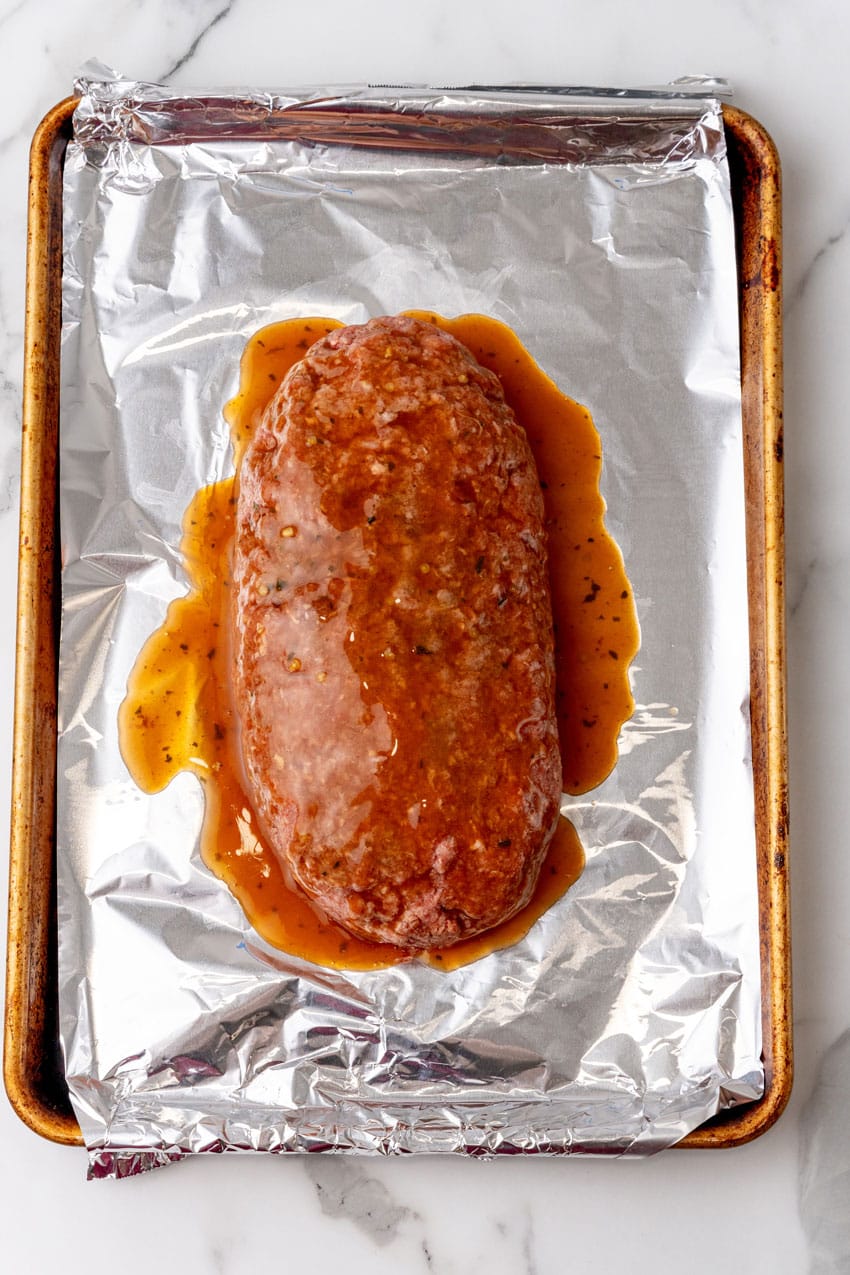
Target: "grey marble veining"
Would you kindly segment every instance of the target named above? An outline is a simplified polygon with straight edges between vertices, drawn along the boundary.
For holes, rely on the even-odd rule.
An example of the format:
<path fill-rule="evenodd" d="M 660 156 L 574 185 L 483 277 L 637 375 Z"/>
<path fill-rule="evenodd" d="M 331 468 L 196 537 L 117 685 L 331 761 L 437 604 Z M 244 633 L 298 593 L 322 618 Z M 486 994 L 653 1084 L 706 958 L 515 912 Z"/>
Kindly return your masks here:
<path fill-rule="evenodd" d="M 833 252 L 845 243 L 847 232 L 850 227 L 850 214 L 848 214 L 840 228 L 826 238 L 825 242 L 819 245 L 804 266 L 793 289 L 785 296 L 785 316 L 787 320 L 802 300 L 817 270 L 830 267 L 838 253 Z"/>
<path fill-rule="evenodd" d="M 162 73 L 154 77 L 155 82 L 162 83 L 168 83 L 175 74 L 187 67 L 195 56 L 203 41 L 212 29 L 229 17 L 237 0 L 230 1 L 217 9 L 202 28 L 194 36 L 185 51 L 178 54 Z"/>
<path fill-rule="evenodd" d="M 801 1114 L 800 1206 L 802 1223 L 809 1242 L 812 1275 L 842 1275 L 850 1269 L 850 1028 L 829 1047 L 817 1071 L 813 1090 Z"/>
<path fill-rule="evenodd" d="M 346 1218 L 380 1247 L 391 1244 L 397 1237 L 401 1226 L 408 1219 L 421 1221 L 420 1215 L 395 1201 L 391 1193 L 381 1181 L 370 1175 L 367 1166 L 348 1159 L 330 1157 L 325 1159 L 314 1157 L 306 1161 L 308 1175 L 315 1185 L 318 1202 L 323 1214 L 332 1218 Z"/>

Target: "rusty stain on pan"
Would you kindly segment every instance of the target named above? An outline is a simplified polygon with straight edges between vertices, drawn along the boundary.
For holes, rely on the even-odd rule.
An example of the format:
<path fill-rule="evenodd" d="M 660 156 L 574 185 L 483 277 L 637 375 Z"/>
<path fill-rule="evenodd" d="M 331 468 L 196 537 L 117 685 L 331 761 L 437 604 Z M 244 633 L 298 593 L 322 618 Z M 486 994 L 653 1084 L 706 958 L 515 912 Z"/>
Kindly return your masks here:
<path fill-rule="evenodd" d="M 4 1079 L 11 1103 L 23 1120 L 43 1136 L 64 1144 L 83 1141 L 70 1105 L 59 1054 L 57 1004 L 55 877 L 55 785 L 59 575 L 56 496 L 61 302 L 61 225 L 63 160 L 75 101 L 69 99 L 56 106 L 41 123 L 32 142 L 30 166 L 18 602 L 15 687 L 10 885 L 4 1054 Z"/>
<path fill-rule="evenodd" d="M 55 792 L 59 569 L 57 526 L 57 465 L 61 299 L 62 168 L 76 100 L 67 98 L 48 113 L 34 135 L 30 163 L 17 645 L 16 660 L 9 916 L 3 1077 L 11 1103 L 25 1124 L 53 1142 L 81 1145 L 83 1139 L 69 1102 L 58 1042 L 55 879 Z M 712 1118 L 677 1144 L 689 1148 L 732 1147 L 762 1134 L 780 1116 L 790 1093 L 792 1074 L 785 685 L 782 421 L 780 171 L 775 146 L 761 125 L 740 110 L 724 107 L 738 240 L 751 658 L 751 706 L 759 891 L 765 1083 L 763 1098 Z"/>

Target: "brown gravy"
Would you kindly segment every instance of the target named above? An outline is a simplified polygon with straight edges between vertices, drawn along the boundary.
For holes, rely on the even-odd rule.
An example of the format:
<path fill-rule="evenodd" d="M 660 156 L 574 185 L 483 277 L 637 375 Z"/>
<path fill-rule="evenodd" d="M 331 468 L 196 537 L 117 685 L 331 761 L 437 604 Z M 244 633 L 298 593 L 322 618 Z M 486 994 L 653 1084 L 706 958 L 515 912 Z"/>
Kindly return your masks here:
<path fill-rule="evenodd" d="M 297 888 L 290 888 L 276 855 L 262 841 L 242 775 L 237 723 L 230 697 L 229 650 L 230 546 L 234 530 L 235 477 L 199 490 L 185 513 L 181 549 L 190 585 L 188 594 L 170 604 L 164 623 L 147 641 L 130 676 L 127 696 L 118 712 L 121 752 L 134 780 L 146 793 L 160 792 L 179 771 L 189 770 L 201 780 L 206 798 L 200 851 L 206 864 L 232 890 L 253 926 L 271 945 L 321 965 L 354 969 L 380 968 L 412 957 L 406 949 L 359 940 L 334 924 Z M 636 614 L 620 551 L 603 526 L 604 503 L 599 492 L 600 440 L 587 410 L 562 394 L 507 327 L 480 315 L 448 320 L 429 312 L 411 311 L 458 337 L 481 363 L 499 375 L 508 401 L 528 433 L 543 487 L 547 521 L 556 640 L 558 718 L 565 791 L 575 794 L 590 790 L 604 779 L 616 762 L 618 730 L 633 710 L 627 671 L 639 643 Z M 325 318 L 289 320 L 263 329 L 249 341 L 242 358 L 239 393 L 224 409 L 232 434 L 236 471 L 255 425 L 286 373 L 309 346 L 339 324 Z M 531 902 L 517 916 L 484 934 L 421 957 L 440 968 L 451 970 L 518 941 L 581 874 L 585 856 L 572 824 L 562 818 Z"/>

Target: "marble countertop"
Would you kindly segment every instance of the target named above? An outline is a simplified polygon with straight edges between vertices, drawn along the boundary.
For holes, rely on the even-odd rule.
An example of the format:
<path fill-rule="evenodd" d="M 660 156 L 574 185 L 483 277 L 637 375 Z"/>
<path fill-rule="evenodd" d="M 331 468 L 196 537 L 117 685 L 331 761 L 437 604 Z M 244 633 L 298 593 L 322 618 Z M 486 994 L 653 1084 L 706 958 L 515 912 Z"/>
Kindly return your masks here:
<path fill-rule="evenodd" d="M 635 6 L 622 1 L 529 0 L 521 7 L 498 0 L 436 0 L 420 9 L 377 0 L 356 5 L 330 0 L 311 8 L 259 0 L 147 0 L 135 6 L 80 0 L 0 0 L 6 87 L 0 146 L 5 231 L 0 244 L 0 580 L 9 602 L 0 616 L 0 771 L 10 773 L 23 315 L 27 151 L 37 121 L 70 90 L 75 73 L 92 55 L 137 77 L 186 86 L 237 83 L 458 82 L 659 83 L 689 73 L 723 74 L 736 86 L 735 102 L 764 122 L 779 146 L 785 180 L 786 430 L 789 679 L 796 1079 L 790 1106 L 774 1129 L 749 1146 L 722 1152 L 669 1152 L 645 1161 L 469 1161 L 246 1157 L 197 1161 L 124 1183 L 87 1184 L 83 1152 L 47 1144 L 25 1128 L 0 1097 L 0 1213 L 7 1270 L 18 1272 L 167 1270 L 238 1275 L 271 1264 L 319 1270 L 549 1275 L 563 1271 L 770 1272 L 774 1275 L 850 1271 L 850 866 L 843 710 L 850 693 L 850 665 L 839 657 L 850 622 L 850 439 L 842 424 L 850 392 L 850 303 L 848 299 L 850 170 L 846 164 L 846 64 L 850 19 L 832 0 L 723 0 L 708 9 L 655 0 Z M 8 783 L 0 788 L 0 824 L 8 826 Z"/>

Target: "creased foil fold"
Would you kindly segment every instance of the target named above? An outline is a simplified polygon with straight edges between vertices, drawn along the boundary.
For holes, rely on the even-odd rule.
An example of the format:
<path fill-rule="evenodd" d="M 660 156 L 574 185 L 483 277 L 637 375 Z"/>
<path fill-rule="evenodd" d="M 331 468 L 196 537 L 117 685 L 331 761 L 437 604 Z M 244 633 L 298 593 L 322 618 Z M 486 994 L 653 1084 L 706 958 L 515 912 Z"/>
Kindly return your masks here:
<path fill-rule="evenodd" d="M 243 90 L 190 95 L 90 72 L 65 160 L 61 438 L 62 622 L 57 826 L 61 1037 L 68 1082 L 96 1176 L 122 1176 L 202 1150 L 644 1154 L 667 1147 L 721 1108 L 756 1099 L 762 1091 L 757 897 L 748 703 L 749 675 L 736 269 L 729 179 L 716 83 L 686 82 L 666 90 L 325 88 L 264 94 Z M 486 313 L 509 324 L 560 388 L 590 408 L 603 440 L 607 525 L 622 548 L 638 606 L 643 644 L 631 672 L 637 711 L 621 733 L 619 766 L 599 789 L 562 807 L 578 828 L 589 858 L 582 879 L 516 945 L 449 974 L 415 963 L 371 973 L 321 969 L 266 946 L 197 854 L 203 796 L 186 774 L 154 797 L 139 792 L 120 760 L 116 716 L 136 654 L 186 584 L 178 549 L 182 515 L 196 489 L 233 471 L 222 406 L 235 391 L 244 341 L 265 323 L 316 314 L 351 322 L 410 308 Z"/>

